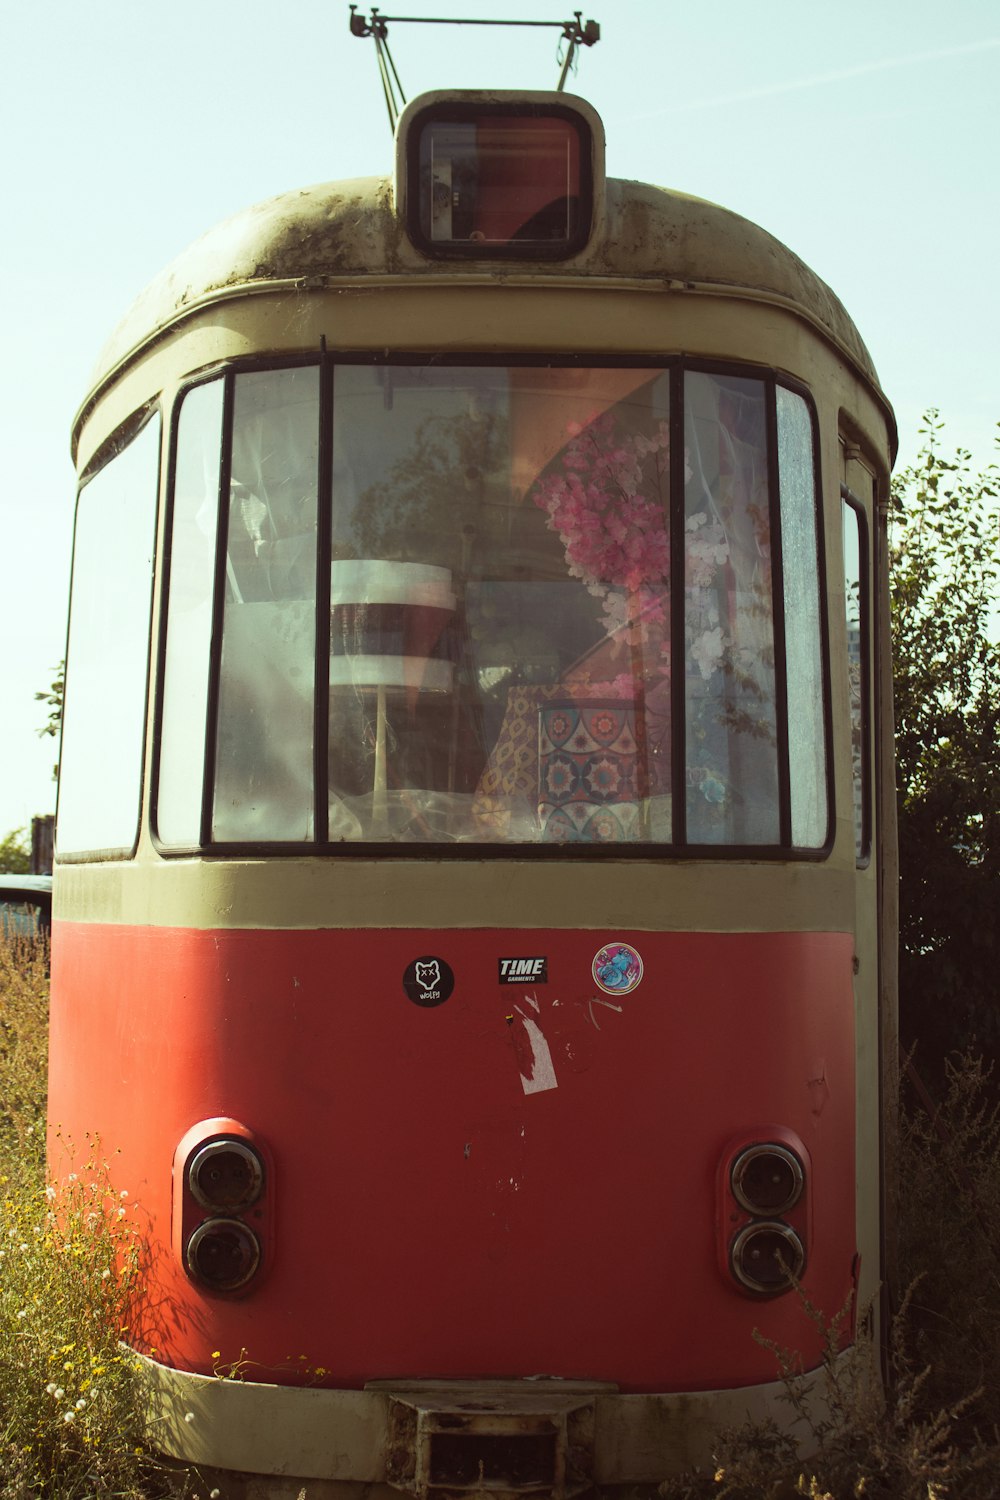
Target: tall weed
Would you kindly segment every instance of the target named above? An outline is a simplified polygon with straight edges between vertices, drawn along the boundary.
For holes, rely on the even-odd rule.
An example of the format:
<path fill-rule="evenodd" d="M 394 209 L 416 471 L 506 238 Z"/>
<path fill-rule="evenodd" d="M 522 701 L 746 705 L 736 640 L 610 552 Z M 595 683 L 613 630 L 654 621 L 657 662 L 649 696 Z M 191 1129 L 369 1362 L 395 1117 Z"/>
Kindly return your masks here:
<path fill-rule="evenodd" d="M 915 1284 L 912 1302 L 914 1341 L 919 1356 L 930 1368 L 927 1385 L 930 1398 L 949 1405 L 976 1387 L 983 1395 L 960 1424 L 964 1436 L 975 1439 L 975 1422 L 1000 1414 L 1000 1099 L 992 1069 L 971 1051 L 945 1058 L 943 1087 L 939 1103 L 929 1097 L 912 1069 L 905 1076 L 900 1146 L 899 1258 L 901 1282 Z"/>
<path fill-rule="evenodd" d="M 44 938 L 33 940 L 0 932 L 0 1173 L 24 1174 L 37 1180 L 44 1176 L 48 1037 L 48 946 Z"/>
<path fill-rule="evenodd" d="M 994 1500 L 1000 1490 L 1000 1438 L 996 1426 L 1000 1394 L 1000 1101 L 990 1069 L 972 1052 L 946 1059 L 944 1093 L 935 1104 L 910 1068 L 906 1073 L 899 1132 L 897 1213 L 899 1284 L 907 1288 L 892 1316 L 885 1351 L 879 1349 L 869 1318 L 861 1317 L 855 1345 L 842 1353 L 841 1328 L 850 1310 L 848 1306 L 828 1325 L 803 1296 L 805 1311 L 824 1333 L 824 1401 L 803 1396 L 795 1353 L 770 1345 L 793 1421 L 752 1423 L 720 1434 L 714 1472 L 684 1475 L 661 1486 L 662 1500 L 873 1500 Z"/>
<path fill-rule="evenodd" d="M 44 945 L 0 940 L 0 1401 L 0 1500 L 23 1500 L 35 1496 L 61 1500 L 95 1500 L 113 1496 L 133 1500 L 167 1492 L 163 1476 L 141 1447 L 140 1389 L 132 1361 L 121 1343 L 129 1294 L 140 1273 L 141 1245 L 130 1221 L 128 1194 L 112 1185 L 110 1169 L 95 1150 L 87 1166 L 57 1185 L 46 1182 L 44 1136 L 47 1048 L 48 964 Z"/>

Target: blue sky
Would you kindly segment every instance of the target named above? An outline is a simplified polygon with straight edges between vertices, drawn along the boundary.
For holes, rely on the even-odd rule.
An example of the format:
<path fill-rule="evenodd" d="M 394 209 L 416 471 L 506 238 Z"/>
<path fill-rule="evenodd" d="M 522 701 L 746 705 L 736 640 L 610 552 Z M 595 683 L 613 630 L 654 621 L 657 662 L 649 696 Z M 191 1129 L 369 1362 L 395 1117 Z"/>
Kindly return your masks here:
<path fill-rule="evenodd" d="M 4 349 L 0 435 L 7 481 L 0 492 L 0 627 L 3 641 L 0 835 L 52 807 L 52 743 L 36 736 L 45 712 L 33 700 L 63 653 L 74 479 L 68 449 L 69 427 L 104 339 L 148 280 L 204 229 L 250 203 L 297 185 L 389 171 L 392 145 L 372 45 L 349 36 L 347 0 L 179 0 L 159 9 L 130 0 L 49 0 L 47 4 L 5 5 L 0 20 L 0 121 L 5 207 L 0 286 Z M 867 342 L 899 420 L 902 463 L 915 456 L 921 411 L 939 406 L 950 444 L 968 446 L 981 466 L 992 460 L 1000 406 L 997 350 L 1000 345 L 1000 13 L 995 0 L 889 0 L 810 7 L 784 0 L 682 7 L 673 0 L 596 0 L 582 13 L 601 22 L 602 40 L 582 57 L 571 88 L 590 100 L 605 119 L 609 174 L 655 182 L 718 201 L 763 225 L 803 257 L 839 293 Z M 394 25 L 389 29 L 392 52 L 409 98 L 431 87 L 552 87 L 558 79 L 557 31 Z M 536 0 L 393 0 L 385 13 L 540 19 L 568 18 L 573 8 Z"/>

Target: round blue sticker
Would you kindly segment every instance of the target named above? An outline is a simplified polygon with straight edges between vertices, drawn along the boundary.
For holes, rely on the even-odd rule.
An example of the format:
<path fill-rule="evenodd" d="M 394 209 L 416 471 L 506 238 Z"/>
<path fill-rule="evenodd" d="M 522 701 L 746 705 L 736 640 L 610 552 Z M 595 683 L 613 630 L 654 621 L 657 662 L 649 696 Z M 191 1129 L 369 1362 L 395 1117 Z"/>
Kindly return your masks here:
<path fill-rule="evenodd" d="M 643 977 L 643 962 L 637 950 L 628 943 L 616 940 L 605 944 L 594 957 L 592 968 L 594 981 L 603 992 L 614 995 L 628 994 L 637 987 Z"/>

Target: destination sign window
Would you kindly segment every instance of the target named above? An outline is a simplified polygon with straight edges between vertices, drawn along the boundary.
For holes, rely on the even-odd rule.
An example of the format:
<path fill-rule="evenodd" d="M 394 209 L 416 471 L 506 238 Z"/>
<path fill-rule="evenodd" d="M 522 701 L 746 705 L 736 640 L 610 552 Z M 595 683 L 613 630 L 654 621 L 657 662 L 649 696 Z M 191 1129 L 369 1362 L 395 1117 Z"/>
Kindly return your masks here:
<path fill-rule="evenodd" d="M 574 112 L 553 106 L 538 106 L 533 110 L 461 111 L 452 105 L 428 112 L 411 126 L 407 192 L 409 229 L 414 243 L 428 254 L 474 257 L 568 258 L 582 248 L 589 234 L 592 198 L 591 143 L 586 121 Z"/>

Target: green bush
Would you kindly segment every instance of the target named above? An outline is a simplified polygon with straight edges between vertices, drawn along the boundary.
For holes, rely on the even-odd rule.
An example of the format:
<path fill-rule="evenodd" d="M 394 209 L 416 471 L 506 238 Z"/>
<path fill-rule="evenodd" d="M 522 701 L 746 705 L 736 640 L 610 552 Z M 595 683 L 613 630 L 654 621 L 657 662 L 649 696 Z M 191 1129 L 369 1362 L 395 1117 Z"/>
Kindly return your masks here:
<path fill-rule="evenodd" d="M 24 874 L 30 870 L 31 850 L 23 828 L 17 828 L 0 840 L 0 873 Z"/>

